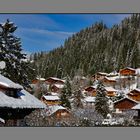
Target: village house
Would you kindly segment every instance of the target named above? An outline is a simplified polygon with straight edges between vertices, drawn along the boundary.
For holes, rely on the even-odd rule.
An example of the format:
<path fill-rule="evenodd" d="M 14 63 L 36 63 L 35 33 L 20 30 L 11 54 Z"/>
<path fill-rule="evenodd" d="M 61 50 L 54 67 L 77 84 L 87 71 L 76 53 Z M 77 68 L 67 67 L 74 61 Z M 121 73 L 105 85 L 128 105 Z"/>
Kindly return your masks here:
<path fill-rule="evenodd" d="M 62 86 L 65 82 L 66 81 L 55 77 L 50 77 L 46 79 L 45 82 L 49 85 L 58 84 L 62 84 Z"/>
<path fill-rule="evenodd" d="M 1 75 L 0 76 L 0 118 L 1 118 L 5 120 L 5 126 L 20 126 L 20 124 L 23 120 L 26 115 L 28 115 L 33 111 L 37 109 L 45 109 L 46 107 L 46 105 L 25 90 L 24 90 L 22 86 L 13 82 L 7 78 Z"/>
<path fill-rule="evenodd" d="M 108 74 L 109 73 L 101 72 L 97 72 L 95 77 L 97 77 L 94 79 L 99 80 L 101 80 L 105 78 Z"/>
<path fill-rule="evenodd" d="M 87 96 L 94 96 L 95 98 L 96 94 L 96 88 L 98 87 L 94 86 L 89 86 L 84 89 L 86 97 Z"/>
<path fill-rule="evenodd" d="M 119 109 L 120 111 L 131 110 L 132 107 L 136 106 L 139 102 L 138 102 L 134 100 L 129 98 L 130 97 L 126 97 L 124 98 L 123 98 L 115 102 L 114 103 L 114 109 Z"/>
<path fill-rule="evenodd" d="M 116 78 L 112 77 L 104 77 L 104 79 L 102 81 L 105 86 L 110 86 L 115 87 L 117 81 Z"/>
<path fill-rule="evenodd" d="M 51 91 L 57 93 L 61 93 L 62 89 L 64 88 L 64 84 L 55 84 L 51 86 Z"/>
<path fill-rule="evenodd" d="M 85 97 L 83 101 L 84 105 L 84 108 L 94 108 L 95 101 L 96 97 L 88 96 L 89 97 Z"/>
<path fill-rule="evenodd" d="M 135 89 L 130 91 L 127 95 L 128 97 L 134 99 L 132 100 L 140 101 L 140 89 L 136 89 L 138 88 Z"/>
<path fill-rule="evenodd" d="M 52 106 L 48 106 L 47 112 L 47 116 L 52 116 L 57 119 L 66 118 L 70 116 L 70 111 L 64 107 L 59 105 L 54 105 Z"/>
<path fill-rule="evenodd" d="M 117 90 L 112 87 L 105 87 L 106 95 L 109 97 L 113 97 L 117 95 Z"/>
<path fill-rule="evenodd" d="M 59 105 L 60 103 L 60 98 L 58 96 L 52 95 L 44 95 L 41 97 L 41 101 L 45 103 L 46 105 L 50 106 L 55 105 Z"/>
<path fill-rule="evenodd" d="M 122 76 L 135 76 L 136 74 L 136 70 L 132 68 L 128 67 L 127 67 L 123 69 L 120 69 L 119 74 Z"/>

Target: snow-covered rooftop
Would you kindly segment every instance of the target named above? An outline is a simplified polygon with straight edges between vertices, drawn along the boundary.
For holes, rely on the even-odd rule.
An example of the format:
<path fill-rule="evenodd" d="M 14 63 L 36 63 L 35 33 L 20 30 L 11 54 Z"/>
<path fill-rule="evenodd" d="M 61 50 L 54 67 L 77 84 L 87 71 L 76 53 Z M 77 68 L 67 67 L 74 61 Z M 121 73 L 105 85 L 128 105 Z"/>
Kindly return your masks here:
<path fill-rule="evenodd" d="M 65 86 L 63 84 L 54 84 L 55 87 L 56 85 L 56 87 L 61 89 Z"/>
<path fill-rule="evenodd" d="M 69 111 L 67 109 L 62 106 L 58 105 L 54 105 L 52 106 L 48 106 L 47 116 L 48 115 L 49 116 L 53 114 L 59 110 L 65 110 Z"/>
<path fill-rule="evenodd" d="M 125 96 L 125 97 L 119 100 L 114 102 L 115 103 L 122 101 L 125 99 L 127 99 L 136 103 L 140 103 L 137 101 L 132 99 L 127 96 Z"/>
<path fill-rule="evenodd" d="M 116 81 L 117 77 L 116 76 L 114 77 L 105 77 L 107 80 L 112 81 Z"/>
<path fill-rule="evenodd" d="M 43 95 L 43 97 L 47 100 L 59 100 L 61 99 L 57 96 L 49 95 Z"/>
<path fill-rule="evenodd" d="M 17 98 L 11 97 L 7 95 L 2 91 L 0 91 L 0 107 L 18 108 L 44 108 L 47 106 L 35 97 L 26 91 L 24 90 L 22 86 L 13 82 L 7 78 L 1 75 L 0 76 L 0 85 L 4 86 L 8 88 L 22 89 L 21 91 L 17 93 L 19 97 L 20 98 Z"/>
<path fill-rule="evenodd" d="M 116 92 L 118 91 L 112 87 L 105 87 L 106 92 L 107 91 L 111 91 Z"/>
<path fill-rule="evenodd" d="M 46 105 L 35 97 L 26 91 L 24 90 L 22 90 L 18 93 L 20 93 L 19 96 L 21 98 L 17 98 L 11 97 L 5 94 L 4 92 L 0 91 L 0 107 L 4 107 L 15 108 L 46 108 Z"/>
<path fill-rule="evenodd" d="M 59 81 L 65 82 L 66 81 L 56 77 L 49 77 L 48 80 L 50 78 L 54 80 Z"/>
<path fill-rule="evenodd" d="M 96 97 L 93 97 L 89 96 L 85 98 L 84 101 L 89 102 L 95 102 Z"/>
<path fill-rule="evenodd" d="M 7 88 L 21 89 L 22 89 L 24 88 L 20 85 L 16 83 L 12 82 L 12 81 L 5 77 L 0 74 L 0 85 L 1 85 Z"/>
<path fill-rule="evenodd" d="M 41 81 L 45 81 L 46 79 L 45 78 L 41 78 L 37 77 L 36 79 Z"/>

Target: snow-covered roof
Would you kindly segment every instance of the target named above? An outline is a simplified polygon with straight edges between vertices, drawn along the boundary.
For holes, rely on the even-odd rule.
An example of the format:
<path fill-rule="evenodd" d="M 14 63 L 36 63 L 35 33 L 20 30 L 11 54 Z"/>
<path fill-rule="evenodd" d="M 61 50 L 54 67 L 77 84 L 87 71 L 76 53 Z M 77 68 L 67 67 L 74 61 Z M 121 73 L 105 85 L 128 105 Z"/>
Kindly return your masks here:
<path fill-rule="evenodd" d="M 119 74 L 115 71 L 112 72 L 108 74 L 106 75 L 108 76 L 112 76 L 117 75 Z"/>
<path fill-rule="evenodd" d="M 49 116 L 53 114 L 59 110 L 65 110 L 69 111 L 67 109 L 62 106 L 58 105 L 54 105 L 52 106 L 48 106 L 47 116 L 48 115 Z"/>
<path fill-rule="evenodd" d="M 59 78 L 54 77 L 50 77 L 47 79 L 51 79 L 50 78 L 54 80 L 59 81 L 65 82 L 66 81 Z"/>
<path fill-rule="evenodd" d="M 137 106 L 132 107 L 132 109 L 140 110 L 140 104 L 135 105 Z"/>
<path fill-rule="evenodd" d="M 15 108 L 46 108 L 46 105 L 35 97 L 26 91 L 25 90 L 21 90 L 18 95 L 19 95 L 20 98 L 17 98 L 11 97 L 5 94 L 4 92 L 0 91 L 0 107 L 4 107 Z"/>
<path fill-rule="evenodd" d="M 85 98 L 84 101 L 89 102 L 95 102 L 96 97 L 93 97 L 89 96 Z"/>
<path fill-rule="evenodd" d="M 54 92 L 50 92 L 51 95 L 54 96 L 59 96 L 59 94 Z"/>
<path fill-rule="evenodd" d="M 120 70 L 123 70 L 128 69 L 134 71 L 136 71 L 136 69 L 129 67 L 127 67 Z"/>
<path fill-rule="evenodd" d="M 49 95 L 43 95 L 43 97 L 47 100 L 59 100 L 61 99 L 57 96 Z"/>
<path fill-rule="evenodd" d="M 116 77 L 106 77 L 104 78 L 110 81 L 116 81 Z"/>
<path fill-rule="evenodd" d="M 65 86 L 63 84 L 54 84 L 55 87 L 56 85 L 56 87 L 61 89 Z"/>
<path fill-rule="evenodd" d="M 96 74 L 107 75 L 109 74 L 104 72 L 99 72 Z"/>
<path fill-rule="evenodd" d="M 132 99 L 127 96 L 125 96 L 125 97 L 119 100 L 114 102 L 115 103 L 122 101 L 125 99 L 127 99 L 136 103 L 140 103 L 137 101 Z"/>
<path fill-rule="evenodd" d="M 140 92 L 140 89 L 136 88 L 132 90 L 131 89 L 130 94 L 131 92 L 135 91 Z M 134 93 L 132 93 L 132 94 L 133 94 Z"/>
<path fill-rule="evenodd" d="M 37 77 L 36 79 L 41 81 L 45 81 L 47 79 L 43 78 L 39 78 Z"/>
<path fill-rule="evenodd" d="M 0 122 L 5 123 L 5 120 L 1 118 L 0 117 Z"/>
<path fill-rule="evenodd" d="M 8 88 L 20 89 L 24 89 L 23 88 L 22 86 L 18 84 L 13 82 L 7 78 L 3 76 L 0 74 L 0 85 L 5 87 Z"/>
<path fill-rule="evenodd" d="M 106 92 L 107 91 L 111 91 L 116 92 L 118 91 L 112 87 L 105 87 Z"/>

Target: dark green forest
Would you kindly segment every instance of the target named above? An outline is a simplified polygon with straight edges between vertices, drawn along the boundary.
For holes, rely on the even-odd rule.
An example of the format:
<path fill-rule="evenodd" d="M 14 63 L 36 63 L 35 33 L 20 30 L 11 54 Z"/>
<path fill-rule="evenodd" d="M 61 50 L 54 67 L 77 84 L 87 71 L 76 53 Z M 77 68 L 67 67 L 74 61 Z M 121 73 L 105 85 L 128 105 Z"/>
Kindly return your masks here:
<path fill-rule="evenodd" d="M 31 65 L 35 70 L 32 78 L 37 75 L 46 78 L 50 76 L 56 76 L 60 78 L 64 77 L 68 75 L 72 77 L 80 70 L 84 76 L 91 75 L 99 71 L 106 72 L 110 72 L 116 70 L 117 72 L 120 68 L 129 67 L 135 68 L 140 67 L 140 14 L 133 14 L 132 16 L 124 19 L 120 24 L 112 26 L 111 28 L 108 28 L 102 21 L 84 29 L 65 40 L 64 45 L 57 48 L 49 52 L 45 52 L 35 53 L 30 56 Z"/>

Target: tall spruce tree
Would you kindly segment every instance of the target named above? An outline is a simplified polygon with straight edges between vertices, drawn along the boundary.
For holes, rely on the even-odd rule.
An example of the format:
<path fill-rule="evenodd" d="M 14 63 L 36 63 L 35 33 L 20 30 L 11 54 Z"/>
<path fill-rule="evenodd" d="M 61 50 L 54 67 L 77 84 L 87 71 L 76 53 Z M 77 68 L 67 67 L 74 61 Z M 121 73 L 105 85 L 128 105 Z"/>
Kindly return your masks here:
<path fill-rule="evenodd" d="M 96 95 L 97 93 L 96 97 L 95 104 L 95 110 L 105 118 L 106 118 L 107 114 L 111 111 L 109 111 L 108 98 L 106 96 L 106 92 L 104 88 L 104 85 L 100 82 L 97 87 Z"/>
<path fill-rule="evenodd" d="M 68 77 L 67 76 L 66 82 L 63 89 L 62 90 L 61 96 L 60 97 L 61 105 L 70 109 L 71 109 L 71 105 L 69 100 L 72 94 L 71 87 L 71 85 Z"/>
<path fill-rule="evenodd" d="M 7 20 L 5 23 L 1 24 L 0 25 L 0 61 L 4 61 L 6 63 L 6 67 L 1 71 L 2 74 L 15 82 L 19 83 L 26 87 L 28 85 L 27 74 L 28 63 L 25 61 L 26 57 L 26 55 L 22 53 L 22 47 L 20 38 L 16 37 L 14 34 L 17 28 L 14 23 Z"/>

